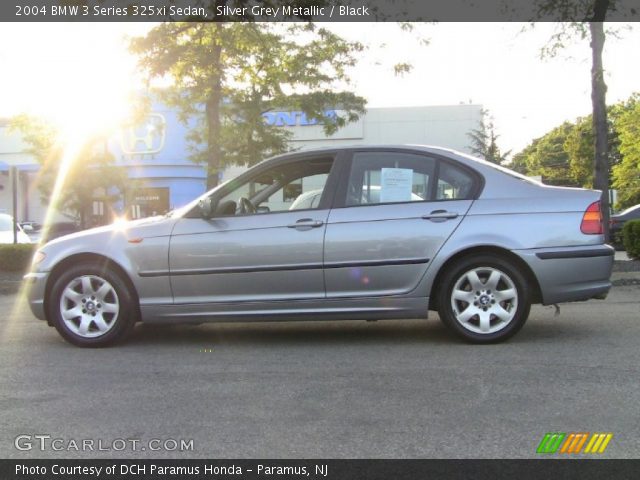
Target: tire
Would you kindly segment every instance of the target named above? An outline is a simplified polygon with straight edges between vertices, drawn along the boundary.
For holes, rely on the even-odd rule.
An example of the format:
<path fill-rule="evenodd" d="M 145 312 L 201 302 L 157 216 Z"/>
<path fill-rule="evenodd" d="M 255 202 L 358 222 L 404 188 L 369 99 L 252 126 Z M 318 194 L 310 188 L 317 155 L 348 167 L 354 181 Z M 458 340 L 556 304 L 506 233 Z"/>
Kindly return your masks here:
<path fill-rule="evenodd" d="M 115 272 L 107 266 L 93 263 L 86 263 L 71 267 L 55 279 L 47 300 L 47 314 L 50 321 L 62 337 L 69 342 L 80 347 L 104 347 L 124 339 L 131 330 L 137 319 L 138 306 L 125 281 Z"/>
<path fill-rule="evenodd" d="M 448 268 L 443 277 L 437 298 L 440 318 L 454 332 L 468 342 L 480 344 L 505 341 L 519 331 L 527 320 L 530 311 L 531 299 L 525 276 L 514 264 L 494 254 L 478 254 L 461 259 Z"/>

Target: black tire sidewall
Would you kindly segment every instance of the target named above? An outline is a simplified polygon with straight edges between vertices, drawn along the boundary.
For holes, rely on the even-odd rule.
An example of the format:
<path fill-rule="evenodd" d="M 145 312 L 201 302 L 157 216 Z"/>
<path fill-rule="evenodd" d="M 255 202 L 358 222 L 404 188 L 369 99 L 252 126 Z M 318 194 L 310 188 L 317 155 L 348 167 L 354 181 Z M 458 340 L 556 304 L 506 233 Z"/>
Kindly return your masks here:
<path fill-rule="evenodd" d="M 134 302 L 130 290 L 122 278 L 109 267 L 93 263 L 75 265 L 61 273 L 54 281 L 48 297 L 47 314 L 52 324 L 63 338 L 74 345 L 82 347 L 102 347 L 110 345 L 124 338 L 135 323 L 135 313 Z M 103 278 L 113 286 L 117 294 L 120 307 L 115 325 L 104 335 L 93 338 L 82 337 L 69 330 L 65 324 L 60 311 L 60 301 L 63 290 L 73 279 L 84 275 L 92 275 Z"/>
<path fill-rule="evenodd" d="M 513 263 L 498 256 L 489 254 L 479 254 L 460 259 L 446 272 L 442 280 L 442 287 L 439 291 L 438 305 L 440 318 L 453 331 L 467 341 L 474 343 L 496 343 L 506 340 L 514 335 L 522 328 L 528 317 L 531 304 L 530 289 L 527 280 L 520 270 Z M 490 267 L 501 271 L 512 279 L 518 294 L 518 304 L 515 316 L 505 328 L 490 334 L 479 334 L 466 329 L 456 319 L 451 304 L 451 294 L 456 282 L 466 272 L 477 267 Z"/>

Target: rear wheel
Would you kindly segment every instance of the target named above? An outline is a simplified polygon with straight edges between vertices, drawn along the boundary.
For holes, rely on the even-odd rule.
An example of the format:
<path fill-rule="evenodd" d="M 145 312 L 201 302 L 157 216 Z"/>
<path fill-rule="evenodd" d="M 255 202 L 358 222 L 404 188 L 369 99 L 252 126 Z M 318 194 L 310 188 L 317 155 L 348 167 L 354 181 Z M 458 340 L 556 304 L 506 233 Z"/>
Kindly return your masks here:
<path fill-rule="evenodd" d="M 526 279 L 519 269 L 510 262 L 496 255 L 485 254 L 466 257 L 455 263 L 444 275 L 438 297 L 439 313 L 443 322 L 456 333 L 466 340 L 475 343 L 494 343 L 508 339 L 520 330 L 528 318 L 531 302 Z"/>
<path fill-rule="evenodd" d="M 135 322 L 137 309 L 130 291 L 123 279 L 108 267 L 96 264 L 81 264 L 68 269 L 55 280 L 48 301 L 48 314 L 51 322 L 64 339 L 75 345 L 83 347 L 101 347 L 111 344 L 124 338 Z"/>

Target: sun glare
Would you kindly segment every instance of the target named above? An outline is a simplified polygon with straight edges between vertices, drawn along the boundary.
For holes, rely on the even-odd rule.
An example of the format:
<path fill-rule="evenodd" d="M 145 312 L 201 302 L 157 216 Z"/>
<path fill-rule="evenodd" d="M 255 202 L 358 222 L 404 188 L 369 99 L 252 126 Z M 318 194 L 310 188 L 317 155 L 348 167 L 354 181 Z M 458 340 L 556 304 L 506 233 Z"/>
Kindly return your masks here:
<path fill-rule="evenodd" d="M 89 141 L 102 137 L 108 138 L 118 134 L 118 130 L 134 113 L 134 96 L 143 86 L 136 58 L 129 53 L 127 37 L 143 35 L 154 25 L 150 24 L 85 23 L 75 24 L 56 23 L 52 24 L 38 24 L 38 35 L 25 35 L 24 25 L 6 24 L 0 31 L 0 61 L 8 66 L 12 74 L 0 77 L 0 117 L 10 118 L 15 115 L 26 114 L 50 123 L 59 133 L 58 141 L 64 150 L 51 199 L 47 211 L 45 223 L 52 221 L 68 174 L 79 161 L 79 154 Z"/>
<path fill-rule="evenodd" d="M 117 130 L 132 114 L 126 92 L 112 92 L 108 95 L 100 96 L 82 95 L 78 98 L 70 98 L 66 108 L 52 114 L 48 118 L 60 133 L 60 141 L 69 149 L 74 150 L 91 139 L 97 136 L 111 137 Z"/>
<path fill-rule="evenodd" d="M 64 108 L 49 114 L 49 120 L 54 124 L 61 135 L 61 141 L 73 147 L 95 136 L 110 135 L 131 115 L 127 92 L 110 91 L 103 95 L 88 91 L 86 92 L 75 92 L 69 99 Z"/>
<path fill-rule="evenodd" d="M 0 40 L 4 45 L 0 50 L 0 58 L 15 74 L 4 76 L 0 81 L 4 91 L 12 94 L 1 96 L 0 116 L 9 116 L 24 113 L 50 121 L 61 131 L 64 142 L 74 144 L 87 137 L 108 133 L 119 125 L 130 114 L 131 96 L 142 87 L 142 82 L 136 65 L 137 59 L 129 53 L 126 37 L 144 34 L 152 25 L 102 24 L 88 23 L 84 24 L 38 24 L 38 35 L 24 35 L 24 26 L 9 24 L 0 31 Z M 20 46 L 10 49 L 11 44 Z"/>

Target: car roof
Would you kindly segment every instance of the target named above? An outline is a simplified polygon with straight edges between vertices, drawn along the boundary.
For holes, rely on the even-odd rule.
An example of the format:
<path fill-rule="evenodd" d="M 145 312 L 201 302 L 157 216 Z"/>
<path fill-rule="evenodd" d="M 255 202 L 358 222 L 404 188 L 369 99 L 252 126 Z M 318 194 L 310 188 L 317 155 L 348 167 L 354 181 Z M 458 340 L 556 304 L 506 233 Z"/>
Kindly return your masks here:
<path fill-rule="evenodd" d="M 313 156 L 319 154 L 334 154 L 345 151 L 353 151 L 364 150 L 373 151 L 377 150 L 386 151 L 394 150 L 399 151 L 429 153 L 451 159 L 455 160 L 485 175 L 490 172 L 492 174 L 498 172 L 504 175 L 508 175 L 535 185 L 542 185 L 540 182 L 508 168 L 451 148 L 422 144 L 391 144 L 357 145 L 358 144 L 335 147 L 320 147 L 316 148 L 299 150 L 285 153 L 266 159 L 263 163 L 271 161 L 285 160 L 292 157 L 307 156 Z"/>
<path fill-rule="evenodd" d="M 434 153 L 443 152 L 456 154 L 463 153 L 453 149 L 437 146 L 422 144 L 350 144 L 352 145 L 336 146 L 327 146 L 310 148 L 282 154 L 272 157 L 273 158 L 279 157 L 285 155 L 295 154 L 332 153 L 342 151 L 365 150 L 413 150 L 430 151 Z"/>

